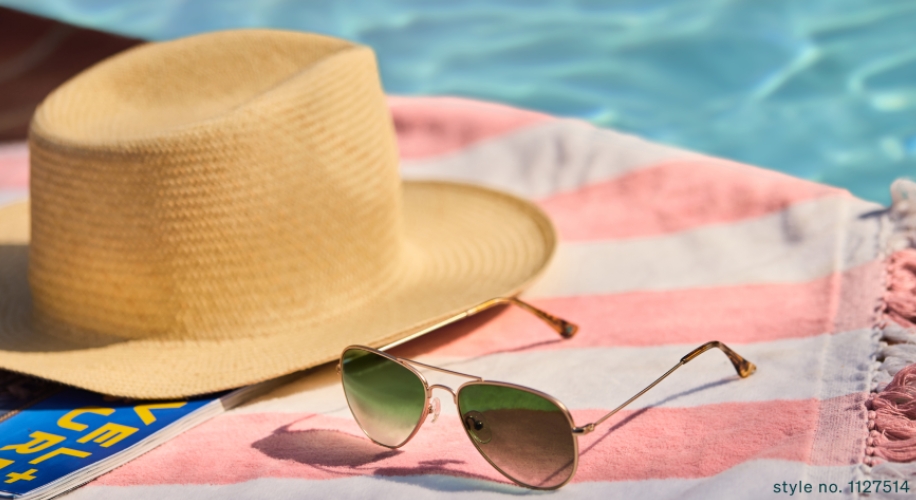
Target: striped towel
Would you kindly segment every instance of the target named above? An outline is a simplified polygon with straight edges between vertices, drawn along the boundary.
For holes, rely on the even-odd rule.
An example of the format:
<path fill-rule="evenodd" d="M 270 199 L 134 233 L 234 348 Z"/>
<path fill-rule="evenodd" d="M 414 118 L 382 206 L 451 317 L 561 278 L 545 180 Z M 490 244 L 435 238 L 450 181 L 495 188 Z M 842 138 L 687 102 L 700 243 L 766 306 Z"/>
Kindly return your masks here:
<path fill-rule="evenodd" d="M 553 219 L 561 239 L 557 253 L 545 275 L 523 295 L 528 301 L 582 326 L 574 340 L 562 340 L 535 319 L 513 308 L 484 313 L 395 349 L 396 354 L 494 380 L 523 384 L 554 395 L 569 407 L 578 425 L 590 422 L 628 398 L 706 340 L 722 340 L 759 366 L 755 376 L 739 380 L 724 355 L 715 351 L 702 355 L 592 433 L 581 437 L 578 475 L 554 497 L 635 498 L 767 498 L 796 484 L 829 485 L 839 488 L 830 498 L 857 497 L 848 482 L 872 478 L 888 443 L 876 436 L 876 412 L 869 410 L 869 397 L 913 356 L 884 351 L 907 340 L 908 330 L 886 322 L 887 242 L 894 231 L 893 212 L 833 188 L 769 171 L 667 147 L 577 121 L 457 98 L 390 98 L 400 144 L 403 177 L 447 179 L 483 184 L 535 200 Z M 372 445 L 350 416 L 334 367 L 327 366 L 312 371 L 297 381 L 202 425 L 69 495 L 74 499 L 125 498 L 509 498 L 531 492 L 512 485 L 487 464 L 464 434 L 453 403 L 444 399 L 438 422 L 427 421 L 412 441 L 397 451 Z M 27 180 L 25 146 L 0 147 L 0 202 L 24 196 Z M 445 375 L 430 373 L 430 379 L 454 385 Z"/>

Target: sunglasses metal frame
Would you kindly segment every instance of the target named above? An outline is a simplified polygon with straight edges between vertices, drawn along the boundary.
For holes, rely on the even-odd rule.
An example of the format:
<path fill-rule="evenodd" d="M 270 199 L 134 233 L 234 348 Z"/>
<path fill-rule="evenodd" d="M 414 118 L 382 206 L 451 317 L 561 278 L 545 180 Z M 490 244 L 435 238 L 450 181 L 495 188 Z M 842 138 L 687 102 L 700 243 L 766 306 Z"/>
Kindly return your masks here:
<path fill-rule="evenodd" d="M 387 448 L 396 449 L 403 446 L 413 438 L 425 422 L 432 410 L 433 389 L 439 388 L 449 392 L 460 414 L 459 395 L 462 389 L 471 385 L 485 385 L 506 387 L 530 393 L 545 399 L 557 407 L 569 422 L 574 448 L 573 467 L 568 477 L 561 483 L 548 487 L 540 487 L 524 483 L 512 477 L 495 464 L 480 448 L 462 422 L 465 433 L 483 458 L 502 475 L 521 486 L 537 490 L 553 490 L 562 487 L 574 477 L 578 467 L 579 457 L 578 435 L 591 433 L 599 425 L 653 388 L 679 368 L 706 351 L 716 348 L 721 350 L 729 359 L 740 378 L 746 378 L 756 371 L 756 366 L 719 341 L 709 341 L 682 357 L 680 361 L 650 384 L 614 409 L 593 422 L 578 427 L 568 408 L 555 397 L 532 388 L 510 383 L 486 380 L 482 377 L 443 368 L 390 354 L 384 351 L 421 335 L 482 311 L 499 305 L 514 304 L 540 318 L 564 338 L 572 338 L 578 330 L 577 325 L 552 315 L 514 297 L 492 299 L 401 340 L 378 349 L 361 345 L 350 345 L 343 349 L 336 368 L 343 384 L 343 357 L 348 350 L 358 349 L 379 355 L 406 368 L 419 378 L 425 389 L 424 408 L 413 430 L 405 440 L 394 446 L 384 444 L 375 440 L 355 417 L 357 424 L 366 436 L 374 443 Z M 473 379 L 459 386 L 456 390 L 441 384 L 430 384 L 417 367 L 423 368 L 460 377 Z M 348 407 L 352 408 L 345 389 L 344 394 L 347 399 Z"/>

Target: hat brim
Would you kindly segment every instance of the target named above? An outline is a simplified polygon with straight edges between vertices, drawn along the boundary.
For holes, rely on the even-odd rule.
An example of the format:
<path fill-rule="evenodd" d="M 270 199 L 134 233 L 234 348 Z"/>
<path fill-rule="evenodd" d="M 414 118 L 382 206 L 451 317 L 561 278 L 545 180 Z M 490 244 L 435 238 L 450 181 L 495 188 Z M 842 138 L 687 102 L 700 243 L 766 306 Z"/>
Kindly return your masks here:
<path fill-rule="evenodd" d="M 403 183 L 403 209 L 406 225 L 407 256 L 401 278 L 375 297 L 342 314 L 317 322 L 310 331 L 213 341 L 147 338 L 99 345 L 83 345 L 47 334 L 41 334 L 31 329 L 31 302 L 27 279 L 29 212 L 27 202 L 0 209 L 0 367 L 110 395 L 146 399 L 183 397 L 249 385 L 335 360 L 346 345 L 361 344 L 377 347 L 393 343 L 492 298 L 516 295 L 547 266 L 556 244 L 555 232 L 547 216 L 530 202 L 486 188 L 456 183 L 407 181 Z"/>

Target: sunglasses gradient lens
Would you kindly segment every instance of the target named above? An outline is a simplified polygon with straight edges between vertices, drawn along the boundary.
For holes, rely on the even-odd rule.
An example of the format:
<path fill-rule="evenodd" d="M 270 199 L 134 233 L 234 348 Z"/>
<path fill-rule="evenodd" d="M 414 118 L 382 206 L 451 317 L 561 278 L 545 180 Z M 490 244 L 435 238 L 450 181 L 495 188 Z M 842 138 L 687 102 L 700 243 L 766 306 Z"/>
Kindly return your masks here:
<path fill-rule="evenodd" d="M 558 487 L 565 483 L 575 471 L 577 448 L 568 414 L 550 400 L 532 392 L 512 387 L 481 383 L 463 386 L 458 395 L 458 407 L 467 433 L 478 450 L 501 472 L 512 480 L 530 487 L 549 489 Z"/>
<path fill-rule="evenodd" d="M 384 446 L 397 447 L 403 444 L 412 434 L 419 424 L 426 405 L 426 389 L 421 379 L 409 369 L 398 363 L 378 354 L 360 349 L 349 349 L 343 353 L 341 361 L 341 372 L 344 391 L 353 416 L 369 438 Z"/>

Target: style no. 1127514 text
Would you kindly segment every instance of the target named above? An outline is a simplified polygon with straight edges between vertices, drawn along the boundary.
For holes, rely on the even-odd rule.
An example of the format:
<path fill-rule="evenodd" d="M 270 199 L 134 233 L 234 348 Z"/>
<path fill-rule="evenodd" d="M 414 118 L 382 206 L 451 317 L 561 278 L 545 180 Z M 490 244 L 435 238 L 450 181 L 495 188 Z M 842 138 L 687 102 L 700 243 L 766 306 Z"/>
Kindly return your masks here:
<path fill-rule="evenodd" d="M 845 488 L 835 483 L 808 483 L 801 481 L 791 483 L 787 482 L 777 483 L 773 484 L 773 492 L 779 494 L 785 494 L 792 496 L 797 494 L 816 493 L 838 493 L 842 492 L 853 493 L 908 493 L 910 489 L 907 481 L 887 480 L 861 480 L 859 481 L 849 481 Z"/>

